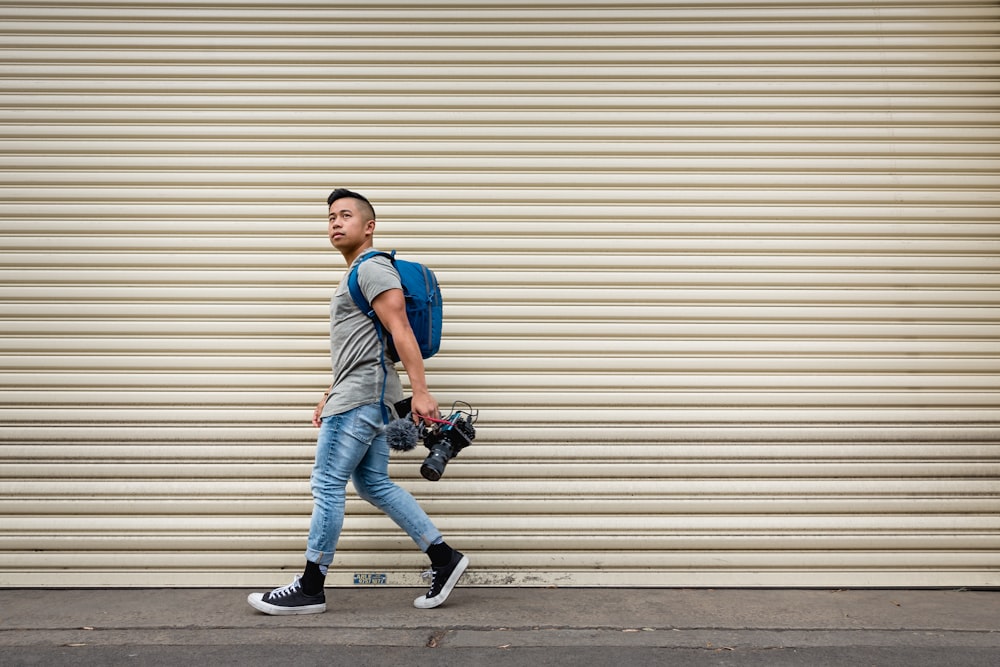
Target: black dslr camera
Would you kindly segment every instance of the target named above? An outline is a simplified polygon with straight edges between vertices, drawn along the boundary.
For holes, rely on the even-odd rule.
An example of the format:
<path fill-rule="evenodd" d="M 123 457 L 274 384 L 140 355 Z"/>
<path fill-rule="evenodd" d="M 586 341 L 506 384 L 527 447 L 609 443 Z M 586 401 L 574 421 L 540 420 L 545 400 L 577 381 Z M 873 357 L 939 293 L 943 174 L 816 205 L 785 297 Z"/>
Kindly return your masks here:
<path fill-rule="evenodd" d="M 473 425 L 477 416 L 468 403 L 462 403 L 467 409 L 456 410 L 457 402 L 452 407 L 453 412 L 441 423 L 435 423 L 424 431 L 423 440 L 430 453 L 420 467 L 421 474 L 426 480 L 435 481 L 440 479 L 448 462 L 467 446 L 471 444 L 476 434 Z"/>
<path fill-rule="evenodd" d="M 472 442 L 476 435 L 474 424 L 478 417 L 478 411 L 473 409 L 468 403 L 457 401 L 453 404 L 451 413 L 446 419 L 432 420 L 430 427 L 423 420 L 418 426 L 413 424 L 410 413 L 410 398 L 395 403 L 396 413 L 405 416 L 390 423 L 386 428 L 386 436 L 391 448 L 398 451 L 407 451 L 416 445 L 417 440 L 423 440 L 425 446 L 430 451 L 420 468 L 421 476 L 430 481 L 436 481 L 440 479 L 448 462 Z"/>

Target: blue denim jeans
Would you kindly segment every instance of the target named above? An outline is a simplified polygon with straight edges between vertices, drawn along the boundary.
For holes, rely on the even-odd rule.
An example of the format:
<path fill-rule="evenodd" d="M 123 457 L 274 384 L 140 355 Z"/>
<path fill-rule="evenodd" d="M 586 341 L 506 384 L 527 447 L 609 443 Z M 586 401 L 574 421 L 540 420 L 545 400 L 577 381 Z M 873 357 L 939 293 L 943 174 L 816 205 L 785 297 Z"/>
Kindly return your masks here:
<path fill-rule="evenodd" d="M 381 510 L 406 532 L 422 551 L 441 538 L 441 534 L 412 496 L 392 481 L 388 475 L 389 449 L 383 430 L 381 411 L 378 404 L 371 404 L 322 419 L 317 445 L 316 458 L 311 480 L 314 503 L 306 554 L 307 560 L 324 566 L 332 562 L 344 521 L 346 485 L 350 478 L 359 496 Z"/>

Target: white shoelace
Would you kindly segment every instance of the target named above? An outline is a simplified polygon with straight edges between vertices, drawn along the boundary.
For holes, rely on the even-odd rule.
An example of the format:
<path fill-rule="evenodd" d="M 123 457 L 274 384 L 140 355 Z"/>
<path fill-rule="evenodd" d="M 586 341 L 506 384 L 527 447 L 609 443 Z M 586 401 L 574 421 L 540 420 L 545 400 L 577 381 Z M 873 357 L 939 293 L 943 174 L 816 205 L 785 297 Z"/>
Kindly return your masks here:
<path fill-rule="evenodd" d="M 293 582 L 283 587 L 277 588 L 271 591 L 270 598 L 274 599 L 284 597 L 291 594 L 299 589 L 299 578 L 297 575 Z"/>

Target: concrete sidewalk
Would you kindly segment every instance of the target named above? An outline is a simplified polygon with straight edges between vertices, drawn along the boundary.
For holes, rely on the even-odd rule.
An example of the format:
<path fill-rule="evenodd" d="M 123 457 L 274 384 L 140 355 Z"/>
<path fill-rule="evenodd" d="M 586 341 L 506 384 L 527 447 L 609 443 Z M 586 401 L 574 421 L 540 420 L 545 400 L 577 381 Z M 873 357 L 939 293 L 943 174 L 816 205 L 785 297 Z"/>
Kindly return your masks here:
<path fill-rule="evenodd" d="M 694 665 L 1000 665 L 1000 591 L 908 590 L 605 589 L 458 588 L 443 608 L 419 611 L 410 605 L 418 589 L 376 588 L 327 590 L 328 612 L 310 616 L 270 617 L 257 613 L 246 604 L 247 590 L 221 589 L 0 590 L 0 662 L 4 665 L 66 664 L 91 665 L 263 664 L 328 665 L 629 665 L 689 664 Z"/>

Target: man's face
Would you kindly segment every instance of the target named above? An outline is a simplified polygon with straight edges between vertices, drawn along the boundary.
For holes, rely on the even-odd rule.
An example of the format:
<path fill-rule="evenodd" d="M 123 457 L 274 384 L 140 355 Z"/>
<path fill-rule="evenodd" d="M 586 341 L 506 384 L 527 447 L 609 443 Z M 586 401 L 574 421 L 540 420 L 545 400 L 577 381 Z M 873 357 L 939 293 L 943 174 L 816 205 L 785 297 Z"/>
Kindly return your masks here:
<path fill-rule="evenodd" d="M 361 212 L 364 208 L 360 201 L 346 197 L 334 201 L 329 207 L 328 230 L 328 235 L 332 245 L 343 253 L 352 251 L 363 246 L 372 235 L 375 227 L 375 221 L 369 218 Z"/>

